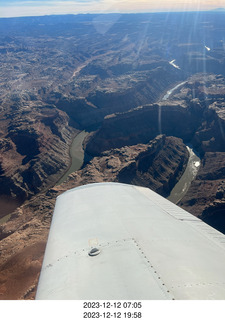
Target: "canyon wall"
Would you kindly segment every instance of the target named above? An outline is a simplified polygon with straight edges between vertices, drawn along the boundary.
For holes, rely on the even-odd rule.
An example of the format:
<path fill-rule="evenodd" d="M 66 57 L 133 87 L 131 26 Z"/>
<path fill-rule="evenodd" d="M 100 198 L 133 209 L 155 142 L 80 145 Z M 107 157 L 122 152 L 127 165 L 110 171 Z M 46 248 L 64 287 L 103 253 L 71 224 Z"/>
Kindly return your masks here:
<path fill-rule="evenodd" d="M 1 132 L 0 143 L 0 193 L 24 200 L 44 190 L 49 186 L 54 184 L 70 163 L 69 152 L 69 146 L 74 135 L 80 131 L 68 127 L 68 117 L 61 111 L 52 106 L 46 105 L 39 101 L 35 103 L 23 102 L 21 101 L 16 105 L 10 107 L 14 110 L 10 118 L 6 112 L 2 114 L 2 127 L 7 126 L 6 130 Z"/>
<path fill-rule="evenodd" d="M 33 299 L 35 295 L 38 279 L 41 268 L 45 245 L 47 238 L 56 197 L 67 190 L 78 186 L 90 183 L 103 182 L 130 182 L 134 184 L 150 187 L 161 194 L 167 194 L 171 189 L 182 173 L 188 159 L 188 154 L 187 149 L 180 139 L 173 137 L 158 136 L 156 139 L 146 144 L 141 144 L 114 149 L 105 152 L 99 157 L 95 157 L 88 165 L 69 176 L 66 182 L 47 191 L 46 193 L 40 194 L 24 204 L 16 210 L 10 220 L 5 224 L 0 226 L 1 253 L 2 257 L 0 264 L 0 299 Z"/>
<path fill-rule="evenodd" d="M 91 155 L 99 155 L 102 151 L 125 145 L 130 145 L 142 142 L 146 143 L 157 135 L 160 134 L 172 135 L 181 138 L 186 141 L 190 141 L 194 135 L 201 121 L 202 111 L 201 107 L 197 104 L 187 105 L 183 100 L 178 102 L 161 102 L 157 104 L 147 105 L 138 108 L 121 114 L 117 114 L 106 118 L 101 128 L 92 135 L 86 141 L 86 152 Z"/>

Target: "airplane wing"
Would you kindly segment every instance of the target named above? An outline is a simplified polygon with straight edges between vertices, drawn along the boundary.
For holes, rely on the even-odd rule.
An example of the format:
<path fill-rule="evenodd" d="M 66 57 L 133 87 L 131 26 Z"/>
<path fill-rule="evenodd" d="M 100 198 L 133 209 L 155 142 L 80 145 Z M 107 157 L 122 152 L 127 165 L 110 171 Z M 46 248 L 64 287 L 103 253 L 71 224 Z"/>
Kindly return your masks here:
<path fill-rule="evenodd" d="M 100 183 L 87 185 L 69 190 L 58 197 L 56 203 L 45 254 L 37 291 L 36 299 L 119 300 L 126 300 L 133 299 L 137 300 L 192 299 L 225 299 L 225 236 L 189 213 L 147 188 L 117 183 Z"/>

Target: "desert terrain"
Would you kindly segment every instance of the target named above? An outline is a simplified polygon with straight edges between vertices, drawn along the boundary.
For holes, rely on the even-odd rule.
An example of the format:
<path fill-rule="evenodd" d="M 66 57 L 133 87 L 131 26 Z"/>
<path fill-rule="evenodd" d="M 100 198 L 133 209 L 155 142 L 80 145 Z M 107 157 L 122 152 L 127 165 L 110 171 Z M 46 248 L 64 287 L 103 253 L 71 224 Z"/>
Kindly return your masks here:
<path fill-rule="evenodd" d="M 225 232 L 225 91 L 225 14 L 221 12 L 203 12 L 199 13 L 182 13 L 83 15 L 54 16 L 0 19 L 0 225 L 0 299 L 34 299 L 38 280 L 56 198 L 61 193 L 71 188 L 90 183 L 108 181 L 127 183 L 148 187 L 167 198 L 182 175 L 188 163 L 189 154 L 186 146 L 190 145 L 199 154 L 200 162 L 198 173 L 187 192 L 177 204 L 222 232 Z M 83 131 L 88 132 L 83 141 L 84 162 L 81 168 L 70 174 L 64 182 L 58 183 L 71 164 L 70 149 L 74 140 Z M 167 91 L 175 88 L 166 98 Z"/>

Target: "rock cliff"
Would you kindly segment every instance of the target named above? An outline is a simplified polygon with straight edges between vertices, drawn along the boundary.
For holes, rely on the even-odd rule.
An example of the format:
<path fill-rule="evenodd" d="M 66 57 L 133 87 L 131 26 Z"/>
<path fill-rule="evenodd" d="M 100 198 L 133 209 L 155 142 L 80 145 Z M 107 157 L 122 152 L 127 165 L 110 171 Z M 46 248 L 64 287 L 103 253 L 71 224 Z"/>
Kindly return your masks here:
<path fill-rule="evenodd" d="M 63 112 L 56 109 L 55 107 L 46 105 L 39 101 L 34 103 L 21 101 L 19 103 L 11 107 L 14 111 L 9 118 L 7 111 L 1 115 L 2 130 L 0 138 L 0 161 L 0 194 L 9 195 L 24 200 L 41 191 L 45 190 L 45 188 L 55 183 L 58 177 L 63 173 L 70 162 L 68 153 L 71 140 L 73 135 L 80 131 L 72 129 L 68 125 L 68 117 Z"/>
<path fill-rule="evenodd" d="M 80 129 L 84 129 L 89 130 L 100 126 L 102 123 L 105 116 L 117 112 L 122 112 L 127 111 L 141 105 L 157 101 L 165 90 L 174 83 L 174 79 L 178 80 L 182 78 L 182 74 L 171 69 L 166 63 L 162 61 L 160 66 L 151 70 L 140 71 L 132 70 L 127 74 L 119 75 L 117 76 L 113 75 L 104 80 L 96 78 L 92 79 L 98 84 L 97 88 L 92 88 L 91 92 L 83 90 L 81 97 L 77 97 L 72 94 L 72 92 L 66 95 L 61 94 L 60 99 L 56 96 L 50 98 L 48 102 L 54 103 L 58 108 L 64 111 L 69 115 L 71 124 Z M 108 71 L 109 66 L 104 68 Z M 82 71 L 79 76 L 82 77 Z"/>
<path fill-rule="evenodd" d="M 7 223 L 0 226 L 1 243 L 1 252 L 2 258 L 0 264 L 0 295 L 1 299 L 33 299 L 35 295 L 38 278 L 40 271 L 52 214 L 56 197 L 61 193 L 72 188 L 89 183 L 102 182 L 130 182 L 134 184 L 151 187 L 154 190 L 162 194 L 168 193 L 184 170 L 188 157 L 187 149 L 179 138 L 160 136 L 146 144 L 141 144 L 114 149 L 103 153 L 100 157 L 95 157 L 88 165 L 69 176 L 67 181 L 60 185 L 51 189 L 44 194 L 40 194 L 28 201 L 15 211 L 12 217 Z"/>
<path fill-rule="evenodd" d="M 225 231 L 225 214 L 224 216 L 225 208 L 224 206 L 225 202 L 225 156 L 224 152 L 206 152 L 203 157 L 201 161 L 201 166 L 196 178 L 192 183 L 187 193 L 178 205 L 182 206 L 186 210 L 197 216 L 214 227 L 215 228 L 224 233 Z"/>
<path fill-rule="evenodd" d="M 91 155 L 97 155 L 105 150 L 109 150 L 112 148 L 135 144 L 143 142 L 145 143 L 159 134 L 173 135 L 187 141 L 190 141 L 194 135 L 201 121 L 202 111 L 201 107 L 197 104 L 188 105 L 185 101 L 174 102 L 172 101 L 166 101 L 155 104 L 142 106 L 130 111 L 106 117 L 102 127 L 91 136 L 89 138 L 86 142 L 86 152 Z"/>
<path fill-rule="evenodd" d="M 179 138 L 192 143 L 201 154 L 201 166 L 198 176 L 180 205 L 218 228 L 225 225 L 224 216 L 224 154 L 225 150 L 224 103 L 225 86 L 224 73 L 225 58 L 224 51 L 224 15 L 200 12 L 182 15 L 175 13 L 120 15 L 111 24 L 101 15 L 51 16 L 14 19 L 0 19 L 0 163 L 0 205 L 7 195 L 14 200 L 13 211 L 23 200 L 27 200 L 10 215 L 4 207 L 0 215 L 1 222 L 0 229 L 0 299 L 33 299 L 56 196 L 67 189 L 91 182 L 111 181 L 126 182 L 149 187 L 166 196 L 182 173 L 187 160 L 187 150 Z M 67 168 L 70 162 L 68 150 L 73 138 L 81 129 L 96 130 L 85 143 L 86 151 L 94 158 L 80 170 L 70 176 L 67 182 L 59 186 L 51 188 Z M 172 93 L 167 101 L 157 102 L 176 83 L 187 79 L 186 83 Z M 195 32 L 190 32 L 190 26 L 195 26 Z"/>

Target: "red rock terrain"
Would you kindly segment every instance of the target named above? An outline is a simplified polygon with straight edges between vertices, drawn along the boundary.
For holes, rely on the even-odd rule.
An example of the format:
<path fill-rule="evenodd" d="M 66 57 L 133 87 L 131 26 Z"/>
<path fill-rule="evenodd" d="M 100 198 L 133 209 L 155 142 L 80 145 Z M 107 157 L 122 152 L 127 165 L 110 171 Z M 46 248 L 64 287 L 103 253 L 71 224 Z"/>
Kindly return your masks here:
<path fill-rule="evenodd" d="M 225 152 L 206 152 L 201 162 L 201 166 L 196 178 L 192 183 L 187 193 L 184 197 L 178 204 L 188 211 L 197 216 L 214 227 L 220 231 L 224 233 L 225 231 L 225 214 L 224 216 L 225 208 Z"/>
<path fill-rule="evenodd" d="M 35 103 L 20 101 L 19 105 L 9 107 L 14 111 L 11 117 L 8 117 L 8 109 L 1 113 L 0 119 L 2 124 L 0 138 L 0 193 L 16 197 L 23 200 L 43 190 L 48 186 L 55 183 L 57 179 L 66 168 L 70 162 L 68 154 L 70 142 L 73 136 L 80 131 L 68 127 L 68 117 L 61 111 L 52 106 L 48 106 L 39 101 Z M 6 103 L 10 104 L 10 100 Z"/>
<path fill-rule="evenodd" d="M 52 211 L 54 206 L 54 199 L 47 199 L 47 196 L 34 199 L 29 205 L 24 205 L 17 209 L 11 217 L 11 220 L 1 226 L 0 225 L 1 233 L 0 250 L 1 254 L 0 271 L 0 299 L 8 300 L 15 299 L 33 299 L 35 295 L 36 287 L 41 267 L 48 234 Z M 42 212 L 40 204 L 42 199 L 46 209 Z"/>
<path fill-rule="evenodd" d="M 38 278 L 40 271 L 46 242 L 48 234 L 56 196 L 69 189 L 85 184 L 99 182 L 128 182 L 139 185 L 151 187 L 154 190 L 162 194 L 166 194 L 173 186 L 179 178 L 183 171 L 188 158 L 188 153 L 186 147 L 179 138 L 160 136 L 148 144 L 141 144 L 105 152 L 99 157 L 93 158 L 91 162 L 82 169 L 70 175 L 67 181 L 61 185 L 53 188 L 44 194 L 35 197 L 16 210 L 11 218 L 7 223 L 0 226 L 1 241 L 0 242 L 1 257 L 0 268 L 0 293 L 1 299 L 33 299 L 35 295 Z"/>
<path fill-rule="evenodd" d="M 224 131 L 225 58 L 224 53 L 224 16 L 211 13 L 191 14 L 185 17 L 181 14 L 122 15 L 110 26 L 102 20 L 100 29 L 96 23 L 98 16 L 87 15 L 21 18 L 17 19 L 0 19 L 0 163 L 0 200 L 5 206 L 1 212 L 0 239 L 0 299 L 34 299 L 35 293 L 56 196 L 66 190 L 86 183 L 108 181 L 123 182 L 146 186 L 166 196 L 183 172 L 187 161 L 187 150 L 180 139 L 191 142 L 202 156 L 201 167 L 197 177 L 181 204 L 188 210 L 216 227 L 224 225 Z M 70 176 L 67 182 L 57 187 L 53 187 L 70 163 L 69 148 L 74 136 L 82 129 L 94 131 L 85 142 L 86 152 L 94 158 L 80 170 Z M 168 101 L 157 102 L 174 84 L 187 79 L 186 83 L 172 94 Z M 19 205 L 12 215 L 5 209 L 8 198 L 13 204 L 12 210 Z M 175 59 L 180 68 L 175 68 L 170 62 Z M 189 32 L 194 24 L 196 32 Z M 211 50 L 205 48 L 209 42 Z M 179 33 L 173 31 L 179 26 Z M 193 76 L 197 71 L 202 74 Z M 160 134 L 167 135 L 155 138 Z"/>

